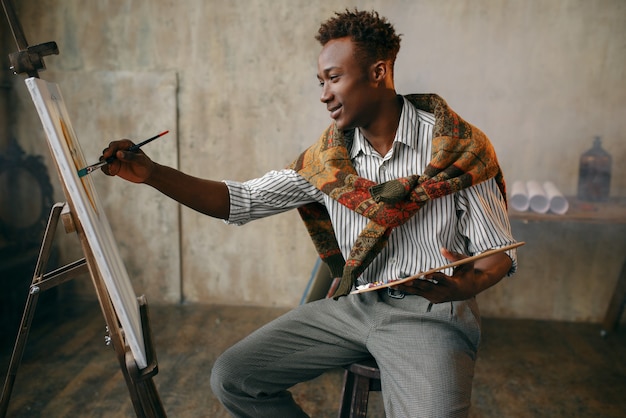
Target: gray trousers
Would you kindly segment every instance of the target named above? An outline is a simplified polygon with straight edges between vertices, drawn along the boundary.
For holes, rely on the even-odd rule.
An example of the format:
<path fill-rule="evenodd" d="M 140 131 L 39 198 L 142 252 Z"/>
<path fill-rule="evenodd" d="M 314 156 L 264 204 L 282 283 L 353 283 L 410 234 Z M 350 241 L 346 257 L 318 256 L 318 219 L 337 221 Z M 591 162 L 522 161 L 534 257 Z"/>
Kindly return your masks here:
<path fill-rule="evenodd" d="M 480 339 L 480 320 L 475 299 L 459 302 L 432 304 L 418 296 L 408 295 L 401 299 L 392 298 L 383 290 L 339 298 L 339 300 L 326 299 L 302 305 L 257 330 L 224 352 L 215 362 L 211 376 L 211 384 L 213 391 L 228 411 L 235 417 L 303 417 L 307 416 L 293 400 L 288 389 L 297 383 L 315 378 L 327 370 L 343 366 L 371 356 L 375 357 L 381 372 L 382 394 L 386 416 L 395 418 L 408 417 L 467 417 L 469 408 L 475 360 Z"/>

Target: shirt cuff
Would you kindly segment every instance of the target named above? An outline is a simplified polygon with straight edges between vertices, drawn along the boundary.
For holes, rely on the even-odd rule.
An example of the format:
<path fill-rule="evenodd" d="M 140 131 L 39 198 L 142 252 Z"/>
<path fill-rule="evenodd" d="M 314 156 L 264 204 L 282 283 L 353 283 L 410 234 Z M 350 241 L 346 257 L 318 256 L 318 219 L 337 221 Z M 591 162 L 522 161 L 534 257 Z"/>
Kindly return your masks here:
<path fill-rule="evenodd" d="M 228 219 L 224 220 L 227 224 L 238 225 L 242 225 L 250 221 L 250 210 L 251 204 L 250 191 L 245 187 L 243 183 L 229 180 L 222 181 L 227 185 L 229 191 L 230 201 L 230 211 Z"/>

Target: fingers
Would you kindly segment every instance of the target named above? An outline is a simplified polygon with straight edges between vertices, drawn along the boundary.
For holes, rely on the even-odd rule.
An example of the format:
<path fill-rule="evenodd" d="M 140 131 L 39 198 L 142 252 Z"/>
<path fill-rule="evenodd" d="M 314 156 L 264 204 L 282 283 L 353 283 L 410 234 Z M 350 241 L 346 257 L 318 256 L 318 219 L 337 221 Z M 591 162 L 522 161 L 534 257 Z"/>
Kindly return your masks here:
<path fill-rule="evenodd" d="M 143 154 L 139 153 L 141 151 L 131 152 L 119 150 L 115 153 L 115 156 L 119 161 L 124 162 L 131 162 L 138 161 L 138 160 Z"/>
<path fill-rule="evenodd" d="M 110 158 L 110 157 L 114 156 L 119 159 L 118 151 L 122 151 L 126 150 L 132 146 L 133 142 L 127 139 L 123 139 L 110 142 L 107 148 L 102 151 L 102 159 Z"/>
<path fill-rule="evenodd" d="M 110 142 L 108 146 L 102 152 L 100 160 L 109 160 L 109 164 L 103 166 L 101 170 L 107 175 L 112 176 L 118 175 L 122 169 L 121 162 L 131 162 L 137 157 L 137 153 L 124 151 L 128 149 L 133 145 L 133 142 L 127 139 L 123 139 Z"/>
<path fill-rule="evenodd" d="M 440 282 L 434 277 L 424 277 L 426 278 L 412 280 L 409 282 L 401 284 L 396 286 L 392 286 L 392 288 L 398 290 L 411 294 L 422 294 L 426 292 L 432 291 L 435 286 Z"/>

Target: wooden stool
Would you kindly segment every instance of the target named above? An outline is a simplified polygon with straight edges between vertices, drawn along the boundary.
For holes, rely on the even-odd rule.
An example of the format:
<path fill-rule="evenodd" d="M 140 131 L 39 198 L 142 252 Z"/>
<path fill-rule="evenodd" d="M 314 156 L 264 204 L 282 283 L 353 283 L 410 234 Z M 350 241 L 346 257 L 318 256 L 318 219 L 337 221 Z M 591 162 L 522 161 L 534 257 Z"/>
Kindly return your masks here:
<path fill-rule="evenodd" d="M 346 367 L 339 414 L 338 418 L 365 418 L 367 414 L 368 397 L 370 391 L 381 391 L 380 372 L 374 358 L 352 364 Z"/>

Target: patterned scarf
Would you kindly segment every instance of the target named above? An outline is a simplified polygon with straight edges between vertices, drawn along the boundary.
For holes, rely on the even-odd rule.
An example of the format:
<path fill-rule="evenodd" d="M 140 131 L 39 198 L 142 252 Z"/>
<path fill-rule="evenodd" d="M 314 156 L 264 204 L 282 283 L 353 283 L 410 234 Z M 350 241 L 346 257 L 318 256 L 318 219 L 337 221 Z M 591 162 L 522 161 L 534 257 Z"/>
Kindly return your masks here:
<path fill-rule="evenodd" d="M 353 245 L 347 261 L 343 258 L 326 208 L 318 203 L 311 203 L 298 209 L 317 250 L 322 260 L 327 263 L 334 277 L 342 277 L 339 285 L 332 298 L 336 299 L 349 293 L 360 275 L 384 247 L 393 228 L 403 224 L 430 200 L 456 192 L 494 177 L 502 194 L 506 198 L 504 180 L 493 147 L 484 133 L 462 119 L 438 95 L 427 94 L 405 96 L 416 108 L 434 114 L 435 120 L 433 135 L 431 160 L 422 175 L 412 175 L 379 184 L 358 176 L 351 162 L 349 153 L 355 130 L 341 132 L 334 123 L 324 132 L 318 141 L 304 152 L 289 167 L 301 175 L 310 183 L 336 201 L 370 220 Z"/>

